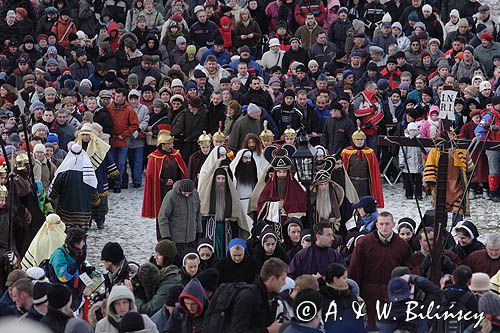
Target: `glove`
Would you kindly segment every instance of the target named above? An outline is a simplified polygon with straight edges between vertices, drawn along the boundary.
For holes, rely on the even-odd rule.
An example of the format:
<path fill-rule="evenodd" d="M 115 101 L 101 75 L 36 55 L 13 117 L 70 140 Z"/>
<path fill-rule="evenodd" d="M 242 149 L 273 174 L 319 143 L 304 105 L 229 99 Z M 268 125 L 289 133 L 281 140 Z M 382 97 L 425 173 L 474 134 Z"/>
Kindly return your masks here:
<path fill-rule="evenodd" d="M 13 251 L 6 251 L 5 254 L 4 254 L 8 261 L 11 266 L 15 266 L 16 265 L 18 261 L 16 256 Z"/>
<path fill-rule="evenodd" d="M 371 129 L 373 126 L 374 125 L 370 122 L 366 123 L 365 122 L 364 127 L 367 129 Z"/>
<path fill-rule="evenodd" d="M 444 274 L 451 274 L 455 268 L 455 264 L 452 261 L 448 256 L 442 256 L 441 261 L 441 267 Z"/>

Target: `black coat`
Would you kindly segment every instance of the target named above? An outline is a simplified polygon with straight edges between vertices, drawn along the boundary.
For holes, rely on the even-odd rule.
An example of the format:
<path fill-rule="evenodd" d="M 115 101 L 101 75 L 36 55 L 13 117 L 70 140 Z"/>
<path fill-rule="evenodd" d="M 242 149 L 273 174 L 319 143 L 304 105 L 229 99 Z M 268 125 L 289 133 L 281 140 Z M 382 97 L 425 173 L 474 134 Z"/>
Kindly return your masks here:
<path fill-rule="evenodd" d="M 216 106 L 215 107 L 211 101 L 208 107 L 208 123 L 207 132 L 213 135 L 214 133 L 218 131 L 220 121 L 222 123 L 222 127 L 221 130 L 224 130 L 223 126 L 225 121 L 226 115 L 225 117 L 226 107 L 222 102 Z"/>
<path fill-rule="evenodd" d="M 39 321 L 46 326 L 54 333 L 64 333 L 67 322 L 73 317 L 69 316 L 53 308 L 49 307 L 47 314 Z"/>
<path fill-rule="evenodd" d="M 304 64 L 308 64 L 309 60 L 309 56 L 308 51 L 301 47 L 296 51 L 293 51 L 291 47 L 283 56 L 282 65 L 283 72 L 287 71 L 289 66 L 293 61 L 297 61 Z"/>
<path fill-rule="evenodd" d="M 220 283 L 244 282 L 248 283 L 252 283 L 255 279 L 255 278 L 259 273 L 259 265 L 257 261 L 252 257 L 245 255 L 245 257 L 241 263 L 237 264 L 233 261 L 229 255 L 227 257 L 219 261 L 215 264 L 215 268 L 219 271 L 220 275 Z"/>
<path fill-rule="evenodd" d="M 245 289 L 238 293 L 234 303 L 234 311 L 231 317 L 231 320 L 229 332 L 267 332 L 266 328 L 274 322 L 277 308 L 277 298 L 273 295 L 269 293 L 261 278 L 259 277 L 251 288 Z"/>
<path fill-rule="evenodd" d="M 185 120 L 184 125 L 184 132 L 185 136 L 184 143 L 181 150 L 183 157 L 187 163 L 189 161 L 189 157 L 198 149 L 197 139 L 208 126 L 208 115 L 206 109 L 201 109 L 195 114 L 194 114 L 188 110 L 183 111 Z"/>
<path fill-rule="evenodd" d="M 113 126 L 112 121 L 106 109 L 102 108 L 99 108 L 94 111 L 93 121 L 97 123 L 103 127 L 103 131 L 104 133 L 112 135 L 112 130 Z"/>
<path fill-rule="evenodd" d="M 290 262 L 290 258 L 286 253 L 286 252 L 283 247 L 279 244 L 277 244 L 274 252 L 271 256 L 266 254 L 264 249 L 260 243 L 255 247 L 253 254 L 253 257 L 259 262 L 260 268 L 264 263 L 264 262 L 271 258 L 278 258 L 288 264 Z"/>
<path fill-rule="evenodd" d="M 342 118 L 335 118 L 331 117 L 326 120 L 323 130 L 323 134 L 321 138 L 322 145 L 327 148 L 330 154 L 338 154 L 345 148 L 350 145 L 352 135 L 356 129 L 354 122 L 347 116 L 343 116 Z"/>
<path fill-rule="evenodd" d="M 474 239 L 471 244 L 468 245 L 464 247 L 461 246 L 457 243 L 452 249 L 451 247 L 451 251 L 457 255 L 460 259 L 462 261 L 470 254 L 475 251 L 482 250 L 485 248 L 484 244 L 479 241 L 476 239 Z"/>

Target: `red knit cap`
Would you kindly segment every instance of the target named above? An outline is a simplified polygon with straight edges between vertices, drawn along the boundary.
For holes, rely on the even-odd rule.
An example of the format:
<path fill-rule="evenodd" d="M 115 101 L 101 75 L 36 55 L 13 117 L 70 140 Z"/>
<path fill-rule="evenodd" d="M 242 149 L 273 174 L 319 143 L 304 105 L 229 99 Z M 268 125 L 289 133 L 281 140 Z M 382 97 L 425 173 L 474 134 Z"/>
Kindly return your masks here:
<path fill-rule="evenodd" d="M 494 38 L 492 34 L 488 32 L 484 32 L 480 35 L 480 39 L 488 40 L 490 41 L 494 41 Z"/>
<path fill-rule="evenodd" d="M 172 16 L 172 20 L 178 23 L 182 22 L 182 18 L 183 19 L 181 15 L 177 14 Z"/>
<path fill-rule="evenodd" d="M 424 57 L 430 56 L 429 52 L 425 50 L 423 51 L 422 52 L 420 56 L 421 56 L 421 59 L 426 58 Z"/>
<path fill-rule="evenodd" d="M 220 20 L 221 27 L 222 26 L 227 26 L 231 24 L 230 18 L 226 16 L 223 16 Z"/>
<path fill-rule="evenodd" d="M 16 13 L 23 17 L 27 17 L 28 15 L 28 13 L 26 9 L 21 7 L 19 7 L 15 9 Z"/>

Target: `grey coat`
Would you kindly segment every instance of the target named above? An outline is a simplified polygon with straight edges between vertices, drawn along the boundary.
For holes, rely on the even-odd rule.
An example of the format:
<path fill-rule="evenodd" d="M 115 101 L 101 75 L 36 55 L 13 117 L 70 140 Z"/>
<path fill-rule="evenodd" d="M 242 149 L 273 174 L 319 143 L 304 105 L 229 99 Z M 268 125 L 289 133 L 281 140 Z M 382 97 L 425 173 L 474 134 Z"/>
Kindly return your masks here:
<path fill-rule="evenodd" d="M 179 187 L 179 181 L 177 181 L 172 188 L 165 196 L 162 202 L 159 213 L 158 220 L 161 238 L 169 238 L 176 243 L 189 243 L 195 241 L 197 233 L 202 233 L 199 195 L 196 188 L 188 198 L 181 194 Z"/>
<path fill-rule="evenodd" d="M 399 151 L 399 163 L 401 171 L 405 173 L 410 173 L 414 174 L 423 172 L 423 166 L 422 155 L 421 151 L 419 147 L 401 147 Z M 405 150 L 408 163 L 409 171 L 407 170 L 406 163 L 404 158 L 403 149 Z"/>

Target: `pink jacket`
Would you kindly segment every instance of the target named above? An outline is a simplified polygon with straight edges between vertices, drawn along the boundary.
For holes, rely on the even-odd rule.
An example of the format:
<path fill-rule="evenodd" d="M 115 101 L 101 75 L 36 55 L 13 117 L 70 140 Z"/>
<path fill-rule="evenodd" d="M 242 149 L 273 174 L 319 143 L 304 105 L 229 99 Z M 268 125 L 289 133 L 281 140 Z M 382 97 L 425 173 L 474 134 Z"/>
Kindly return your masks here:
<path fill-rule="evenodd" d="M 327 10 L 327 14 L 323 27 L 327 32 L 329 28 L 329 27 L 338 17 L 338 15 L 333 9 L 334 6 L 340 7 L 340 3 L 339 0 L 332 0 L 328 3 Z"/>
<path fill-rule="evenodd" d="M 272 36 L 275 34 L 278 21 L 279 13 L 279 6 L 277 2 L 278 1 L 271 1 L 267 6 L 265 10 L 266 14 L 270 19 L 269 28 L 269 35 Z"/>
<path fill-rule="evenodd" d="M 439 126 L 438 128 L 437 126 L 434 137 L 431 137 L 431 127 L 433 126 L 430 121 L 430 119 L 428 119 L 421 124 L 420 129 L 420 137 L 424 138 L 428 138 L 435 139 L 439 138 L 440 134 Z"/>

